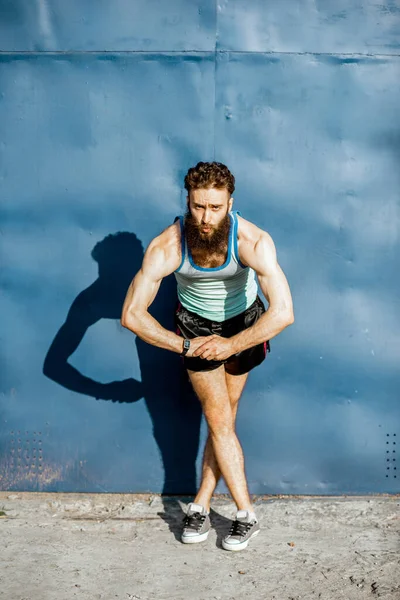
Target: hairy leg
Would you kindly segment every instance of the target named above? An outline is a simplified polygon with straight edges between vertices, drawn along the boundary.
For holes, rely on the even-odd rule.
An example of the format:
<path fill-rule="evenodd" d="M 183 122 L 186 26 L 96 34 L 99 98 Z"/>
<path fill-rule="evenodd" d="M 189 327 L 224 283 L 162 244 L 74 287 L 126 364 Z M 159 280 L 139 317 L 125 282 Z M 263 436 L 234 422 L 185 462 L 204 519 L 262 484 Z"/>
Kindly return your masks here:
<path fill-rule="evenodd" d="M 209 510 L 211 499 L 218 482 L 221 476 L 221 472 L 216 459 L 210 435 L 209 433 L 204 451 L 202 467 L 202 478 L 200 487 L 194 501 L 204 506 Z M 248 377 L 247 373 L 243 375 L 234 376 L 225 372 L 226 383 L 232 412 L 233 423 L 235 424 L 239 400 Z"/>
<path fill-rule="evenodd" d="M 209 510 L 211 498 L 219 479 L 222 474 L 232 495 L 239 509 L 250 509 L 251 505 L 249 497 L 245 478 L 243 454 L 235 432 L 235 423 L 239 399 L 247 379 L 247 375 L 231 376 L 221 367 L 214 371 L 200 373 L 188 371 L 193 386 L 202 404 L 204 413 L 208 424 L 209 434 L 204 453 L 201 485 L 194 501 L 204 506 Z"/>

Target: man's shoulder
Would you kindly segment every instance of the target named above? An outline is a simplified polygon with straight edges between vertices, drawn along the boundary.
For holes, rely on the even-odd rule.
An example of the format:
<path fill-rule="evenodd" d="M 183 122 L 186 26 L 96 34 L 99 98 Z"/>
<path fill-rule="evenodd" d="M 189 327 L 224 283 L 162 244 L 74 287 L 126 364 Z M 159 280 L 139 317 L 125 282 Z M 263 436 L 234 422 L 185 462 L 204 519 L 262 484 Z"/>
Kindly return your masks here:
<path fill-rule="evenodd" d="M 265 269 L 265 265 L 276 262 L 276 251 L 274 243 L 269 233 L 251 222 L 239 217 L 238 238 L 238 244 L 239 258 L 244 264 L 253 268 L 258 273 L 262 273 Z"/>
<path fill-rule="evenodd" d="M 166 227 L 161 233 L 151 240 L 149 247 L 150 252 L 162 253 L 166 260 L 171 259 L 180 259 L 181 249 L 181 233 L 179 221 L 178 219 L 176 222 Z"/>
<path fill-rule="evenodd" d="M 238 240 L 243 242 L 247 244 L 255 244 L 262 238 L 266 240 L 272 242 L 272 238 L 270 234 L 252 222 L 244 218 L 240 215 L 237 215 L 238 223 Z"/>
<path fill-rule="evenodd" d="M 159 244 L 167 246 L 170 244 L 181 240 L 181 231 L 180 222 L 178 218 L 175 222 L 168 226 L 154 239 L 158 241 Z"/>

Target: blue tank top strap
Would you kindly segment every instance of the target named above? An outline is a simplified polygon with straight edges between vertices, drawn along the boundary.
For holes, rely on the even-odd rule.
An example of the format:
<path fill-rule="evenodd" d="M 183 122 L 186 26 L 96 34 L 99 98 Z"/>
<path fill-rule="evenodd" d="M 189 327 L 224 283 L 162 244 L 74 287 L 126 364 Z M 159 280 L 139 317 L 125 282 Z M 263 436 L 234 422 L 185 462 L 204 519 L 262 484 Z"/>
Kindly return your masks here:
<path fill-rule="evenodd" d="M 246 264 L 245 266 L 240 260 L 238 250 L 238 224 L 237 215 L 241 216 L 241 215 L 240 211 L 232 211 L 233 221 L 234 221 L 233 234 L 233 249 L 234 255 L 238 264 L 243 268 L 246 268 Z"/>
<path fill-rule="evenodd" d="M 235 223 L 235 218 L 234 214 L 231 212 L 229 213 L 230 221 L 229 235 L 228 244 L 228 254 L 229 262 L 231 261 L 235 251 L 234 249 Z"/>
<path fill-rule="evenodd" d="M 185 248 L 186 244 L 185 243 L 184 226 L 183 221 L 184 217 L 180 215 L 181 216 L 176 216 L 174 220 L 174 224 L 179 218 L 180 223 L 181 239 L 181 262 L 176 272 L 180 271 L 184 263 L 185 259 Z"/>

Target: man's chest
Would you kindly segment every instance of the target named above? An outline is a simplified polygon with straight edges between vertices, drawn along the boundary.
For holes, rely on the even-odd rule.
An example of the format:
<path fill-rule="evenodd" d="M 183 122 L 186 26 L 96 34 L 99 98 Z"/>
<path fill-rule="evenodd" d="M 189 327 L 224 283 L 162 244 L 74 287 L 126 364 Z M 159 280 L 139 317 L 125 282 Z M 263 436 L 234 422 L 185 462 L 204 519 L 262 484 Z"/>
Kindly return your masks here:
<path fill-rule="evenodd" d="M 192 258 L 195 264 L 196 265 L 203 268 L 213 268 L 221 266 L 226 262 L 227 256 L 227 249 L 227 248 L 223 251 L 214 252 L 199 250 L 192 251 Z"/>

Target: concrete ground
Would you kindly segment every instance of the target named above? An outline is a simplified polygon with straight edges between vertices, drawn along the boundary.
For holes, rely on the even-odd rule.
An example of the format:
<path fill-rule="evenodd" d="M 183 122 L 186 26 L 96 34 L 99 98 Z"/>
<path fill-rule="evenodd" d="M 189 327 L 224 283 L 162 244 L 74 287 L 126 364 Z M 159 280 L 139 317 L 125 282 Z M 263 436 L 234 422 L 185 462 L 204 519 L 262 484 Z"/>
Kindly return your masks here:
<path fill-rule="evenodd" d="M 156 495 L 109 494 L 64 494 L 0 492 L 0 598 L 10 600 L 89 600 L 104 599 L 177 600 L 190 598 L 202 600 L 227 599 L 294 600 L 307 599 L 338 600 L 375 599 L 400 600 L 400 498 L 395 496 L 353 497 L 266 497 L 254 499 L 262 530 L 245 551 L 234 553 L 221 549 L 221 539 L 228 529 L 235 507 L 227 497 L 215 497 L 211 517 L 213 529 L 206 542 L 198 545 L 183 545 L 179 540 L 184 507 L 191 498 L 162 498 Z"/>

